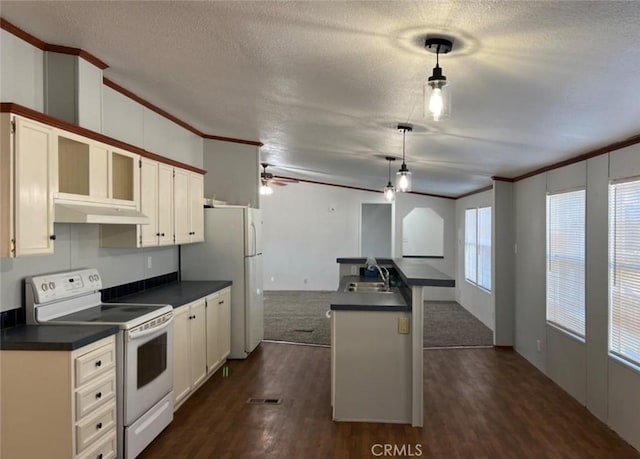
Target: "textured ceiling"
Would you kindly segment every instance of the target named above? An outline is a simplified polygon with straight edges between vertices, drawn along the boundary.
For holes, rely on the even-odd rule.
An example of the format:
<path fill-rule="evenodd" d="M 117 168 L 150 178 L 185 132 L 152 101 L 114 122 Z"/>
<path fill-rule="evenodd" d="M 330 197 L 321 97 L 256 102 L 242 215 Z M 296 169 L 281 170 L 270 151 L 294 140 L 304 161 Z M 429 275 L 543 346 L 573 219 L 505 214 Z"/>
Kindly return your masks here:
<path fill-rule="evenodd" d="M 580 1 L 538 2 L 180 2 L 2 2 L 0 13 L 11 22 L 47 42 L 85 49 L 109 64 L 105 76 L 205 132 L 218 135 L 263 141 L 262 159 L 276 165 L 271 173 L 368 188 L 381 188 L 386 184 L 387 164 L 379 155 L 401 155 L 402 134 L 393 128 L 399 121 L 416 124 L 415 132 L 407 134 L 407 162 L 414 175 L 414 190 L 454 196 L 490 184 L 491 175 L 512 177 L 537 168 L 640 133 L 640 2 Z M 455 37 L 454 51 L 440 60 L 452 87 L 452 119 L 436 123 L 422 117 L 422 87 L 434 64 L 434 56 L 421 47 L 426 34 L 442 34 Z"/>

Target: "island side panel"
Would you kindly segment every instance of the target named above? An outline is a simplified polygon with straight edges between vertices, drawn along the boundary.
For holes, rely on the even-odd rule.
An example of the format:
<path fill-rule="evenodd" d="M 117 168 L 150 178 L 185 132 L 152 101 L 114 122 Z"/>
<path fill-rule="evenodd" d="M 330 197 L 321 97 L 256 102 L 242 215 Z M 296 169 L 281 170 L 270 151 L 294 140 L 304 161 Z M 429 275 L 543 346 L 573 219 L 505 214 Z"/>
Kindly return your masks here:
<path fill-rule="evenodd" d="M 424 384 L 423 367 L 423 324 L 424 320 L 423 305 L 423 288 L 420 286 L 412 286 L 412 323 L 411 327 L 412 331 L 412 427 L 423 427 L 423 388 Z"/>

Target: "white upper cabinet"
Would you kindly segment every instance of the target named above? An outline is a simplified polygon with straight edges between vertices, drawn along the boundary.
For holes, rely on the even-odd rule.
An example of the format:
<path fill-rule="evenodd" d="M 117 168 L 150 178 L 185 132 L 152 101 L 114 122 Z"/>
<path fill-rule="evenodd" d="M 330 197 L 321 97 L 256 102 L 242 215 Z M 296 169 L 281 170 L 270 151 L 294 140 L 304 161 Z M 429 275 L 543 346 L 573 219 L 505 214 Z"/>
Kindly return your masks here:
<path fill-rule="evenodd" d="M 203 202 L 204 197 L 203 180 L 203 175 L 195 173 L 190 173 L 189 180 L 190 225 L 190 242 L 199 242 L 204 241 L 204 207 Z"/>
<path fill-rule="evenodd" d="M 182 244 L 204 241 L 204 212 L 203 199 L 204 195 L 203 186 L 203 175 L 176 168 L 174 180 L 174 202 L 176 203 L 174 215 L 175 225 L 175 244 Z M 176 204 L 180 202 L 188 204 L 181 208 Z"/>
<path fill-rule="evenodd" d="M 174 179 L 174 231 L 176 244 L 190 243 L 191 233 L 189 195 L 189 172 L 183 169 L 175 168 Z"/>
<path fill-rule="evenodd" d="M 159 163 L 158 170 L 158 211 L 157 215 L 158 245 L 168 245 L 173 244 L 174 210 L 173 187 L 173 167 L 169 166 L 165 164 Z"/>
<path fill-rule="evenodd" d="M 141 161 L 140 174 L 141 212 L 150 218 L 150 225 L 139 225 L 141 236 L 140 242 L 143 247 L 173 244 L 173 167 L 144 158 Z"/>
<path fill-rule="evenodd" d="M 55 197 L 57 201 L 89 202 L 122 207 L 138 208 L 139 198 L 139 180 L 138 167 L 139 155 L 132 153 L 64 131 L 58 130 L 57 135 L 58 167 L 58 189 Z"/>
<path fill-rule="evenodd" d="M 1 125 L 0 182 L 0 233 L 2 237 L 0 244 L 0 254 L 4 257 L 11 257 L 27 255 L 53 254 L 55 236 L 53 230 L 53 201 L 52 194 L 57 185 L 55 146 L 53 129 L 40 123 L 9 114 L 2 114 Z"/>
<path fill-rule="evenodd" d="M 139 225 L 140 235 L 140 244 L 142 247 L 158 245 L 159 234 L 158 227 L 158 177 L 159 163 L 145 158 L 140 159 L 140 211 L 149 218 L 150 222 L 146 225 Z"/>

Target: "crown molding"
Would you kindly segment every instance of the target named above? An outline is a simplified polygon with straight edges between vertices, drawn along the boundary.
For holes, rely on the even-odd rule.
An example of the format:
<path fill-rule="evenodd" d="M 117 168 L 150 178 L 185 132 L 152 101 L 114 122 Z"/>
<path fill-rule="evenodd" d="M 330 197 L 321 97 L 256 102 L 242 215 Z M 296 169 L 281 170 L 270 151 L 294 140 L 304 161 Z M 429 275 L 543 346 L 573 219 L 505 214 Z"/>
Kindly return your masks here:
<path fill-rule="evenodd" d="M 204 175 L 207 171 L 188 164 L 177 161 L 124 142 L 118 140 L 96 132 L 42 113 L 15 103 L 0 103 L 0 113 L 12 113 L 54 127 L 77 134 L 81 136 L 138 154 L 143 157 Z"/>

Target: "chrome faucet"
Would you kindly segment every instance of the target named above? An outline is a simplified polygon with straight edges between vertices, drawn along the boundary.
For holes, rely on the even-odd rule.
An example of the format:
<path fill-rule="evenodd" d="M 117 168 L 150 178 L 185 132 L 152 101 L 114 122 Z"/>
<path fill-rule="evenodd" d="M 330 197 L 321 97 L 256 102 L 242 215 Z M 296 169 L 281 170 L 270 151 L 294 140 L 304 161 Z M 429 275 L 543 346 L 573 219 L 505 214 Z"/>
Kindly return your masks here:
<path fill-rule="evenodd" d="M 382 280 L 384 283 L 385 292 L 390 290 L 390 275 L 388 269 L 385 267 L 380 267 L 374 257 L 368 257 L 366 261 L 365 265 L 368 270 L 372 270 L 373 267 L 377 269 Z"/>

